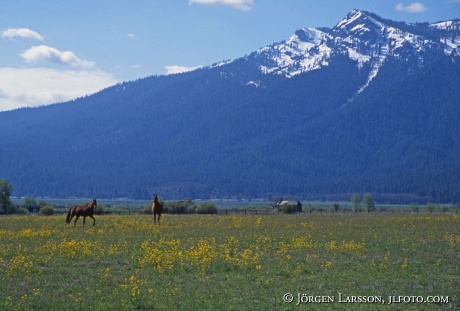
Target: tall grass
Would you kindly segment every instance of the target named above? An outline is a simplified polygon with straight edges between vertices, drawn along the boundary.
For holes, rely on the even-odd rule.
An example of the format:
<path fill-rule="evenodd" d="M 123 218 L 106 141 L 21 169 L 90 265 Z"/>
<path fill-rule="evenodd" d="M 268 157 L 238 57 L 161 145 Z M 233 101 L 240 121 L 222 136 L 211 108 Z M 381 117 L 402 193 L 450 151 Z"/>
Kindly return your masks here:
<path fill-rule="evenodd" d="M 459 309 L 460 288 L 460 216 L 453 214 L 433 215 L 365 214 L 301 215 L 163 215 L 161 226 L 154 226 L 152 216 L 145 215 L 121 216 L 96 216 L 96 227 L 65 225 L 64 216 L 39 217 L 33 216 L 0 217 L 0 310 L 303 310 L 328 309 L 351 310 L 424 310 Z M 388 296 L 413 296 L 419 297 L 438 296 L 448 297 L 448 303 L 404 303 L 388 304 Z M 382 296 L 386 304 L 338 302 L 339 294 L 343 296 Z M 334 297 L 334 302 L 303 302 L 297 306 L 297 299 L 302 295 Z M 291 304 L 282 300 L 285 293 L 291 293 L 295 299 Z"/>

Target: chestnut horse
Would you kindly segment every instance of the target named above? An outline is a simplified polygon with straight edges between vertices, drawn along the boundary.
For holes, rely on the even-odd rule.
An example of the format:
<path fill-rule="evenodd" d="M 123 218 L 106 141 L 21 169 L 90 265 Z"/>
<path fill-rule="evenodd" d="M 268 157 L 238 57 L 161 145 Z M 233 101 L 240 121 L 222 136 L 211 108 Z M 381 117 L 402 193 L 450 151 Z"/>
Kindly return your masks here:
<path fill-rule="evenodd" d="M 76 222 L 80 216 L 83 216 L 83 227 L 87 216 L 93 219 L 93 227 L 95 224 L 95 220 L 93 216 L 94 211 L 97 207 L 97 203 L 95 198 L 93 201 L 83 205 L 77 206 L 73 206 L 69 209 L 66 220 L 66 223 L 69 224 L 74 216 L 76 216 L 76 218 L 74 222 L 74 227 L 76 224 Z"/>
<path fill-rule="evenodd" d="M 156 223 L 156 217 L 158 214 L 158 224 L 160 224 L 160 220 L 163 209 L 163 204 L 160 202 L 158 200 L 157 193 L 153 194 L 153 203 L 151 209 L 152 213 L 154 216 L 154 223 Z"/>

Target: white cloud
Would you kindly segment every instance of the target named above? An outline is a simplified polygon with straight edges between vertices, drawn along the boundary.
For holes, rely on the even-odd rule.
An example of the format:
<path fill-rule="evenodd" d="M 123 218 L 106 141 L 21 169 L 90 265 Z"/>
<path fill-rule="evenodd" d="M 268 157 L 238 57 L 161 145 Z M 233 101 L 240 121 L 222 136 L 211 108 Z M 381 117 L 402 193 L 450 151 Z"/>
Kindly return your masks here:
<path fill-rule="evenodd" d="M 427 11 L 427 9 L 423 4 L 418 2 L 415 2 L 408 5 L 404 5 L 401 3 L 397 4 L 395 8 L 396 11 L 408 13 L 421 13 Z"/>
<path fill-rule="evenodd" d="M 173 74 L 182 73 L 195 70 L 196 69 L 201 68 L 201 66 L 193 67 L 180 66 L 176 65 L 171 65 L 173 66 L 165 66 L 165 68 L 167 72 L 167 74 Z"/>
<path fill-rule="evenodd" d="M 66 101 L 94 93 L 119 82 L 111 75 L 99 70 L 87 71 L 86 70 L 76 71 L 71 70 L 65 71 L 43 68 L 0 68 L 0 111 L 14 109 L 22 107 L 33 107 Z"/>
<path fill-rule="evenodd" d="M 38 33 L 32 30 L 25 28 L 10 28 L 3 30 L 1 33 L 1 37 L 5 38 L 6 37 L 12 38 L 13 37 L 17 37 L 32 38 L 40 41 L 44 41 L 44 38 Z"/>
<path fill-rule="evenodd" d="M 51 62 L 65 65 L 69 65 L 73 67 L 88 68 L 94 67 L 95 63 L 90 61 L 79 59 L 73 52 L 69 51 L 60 51 L 54 48 L 44 45 L 34 46 L 20 54 L 23 59 L 28 63 L 45 62 Z"/>
<path fill-rule="evenodd" d="M 224 5 L 232 7 L 236 9 L 242 10 L 244 11 L 251 10 L 251 9 L 254 4 L 254 0 L 189 0 L 189 4 L 198 3 L 198 4 L 215 5 Z"/>
<path fill-rule="evenodd" d="M 130 33 L 126 35 L 130 38 L 134 38 L 135 36 L 135 34 L 131 33 Z"/>

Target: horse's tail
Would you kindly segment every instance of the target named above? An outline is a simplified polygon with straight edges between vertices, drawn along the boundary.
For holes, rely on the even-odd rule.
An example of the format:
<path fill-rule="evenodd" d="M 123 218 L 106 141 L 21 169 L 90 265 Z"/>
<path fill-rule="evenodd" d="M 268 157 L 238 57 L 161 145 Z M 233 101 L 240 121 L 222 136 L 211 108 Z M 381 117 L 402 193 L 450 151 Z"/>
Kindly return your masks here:
<path fill-rule="evenodd" d="M 71 215 L 72 209 L 73 211 L 74 206 L 73 206 L 71 207 L 70 207 L 68 212 L 67 215 L 66 219 L 66 223 L 70 223 Z"/>

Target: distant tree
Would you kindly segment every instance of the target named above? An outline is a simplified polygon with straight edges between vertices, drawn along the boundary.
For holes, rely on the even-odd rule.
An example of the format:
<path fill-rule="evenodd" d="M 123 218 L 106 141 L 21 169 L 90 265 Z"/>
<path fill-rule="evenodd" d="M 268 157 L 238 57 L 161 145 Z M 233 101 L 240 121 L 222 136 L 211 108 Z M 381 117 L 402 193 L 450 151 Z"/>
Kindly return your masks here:
<path fill-rule="evenodd" d="M 418 214 L 419 210 L 419 206 L 416 204 L 411 204 L 410 207 L 413 212 Z"/>
<path fill-rule="evenodd" d="M 358 209 L 359 209 L 360 201 L 359 195 L 355 193 L 355 194 L 352 195 L 351 200 L 351 207 L 354 212 L 357 213 Z"/>
<path fill-rule="evenodd" d="M 29 209 L 27 210 L 31 211 L 34 209 L 38 208 L 38 206 L 36 200 L 31 196 L 25 196 L 21 201 L 21 207 L 24 208 Z"/>
<path fill-rule="evenodd" d="M 340 207 L 341 206 L 337 203 L 334 203 L 333 208 L 335 213 L 337 213 L 339 211 Z"/>
<path fill-rule="evenodd" d="M 184 202 L 187 206 L 193 205 L 193 200 L 190 198 L 186 198 L 185 197 Z"/>
<path fill-rule="evenodd" d="M 455 210 L 455 214 L 456 212 L 457 214 L 460 209 L 460 204 L 456 204 L 451 207 Z"/>
<path fill-rule="evenodd" d="M 375 210 L 375 204 L 374 199 L 371 194 L 367 193 L 368 194 L 365 194 L 362 201 L 364 205 L 366 210 L 368 213 Z"/>
<path fill-rule="evenodd" d="M 0 206 L 3 210 L 5 214 L 7 213 L 12 204 L 11 203 L 10 199 L 12 192 L 14 189 L 11 185 L 8 180 L 0 180 Z"/>
<path fill-rule="evenodd" d="M 274 210 L 276 208 L 280 213 L 280 208 L 278 204 L 279 203 L 284 200 L 283 199 L 283 198 L 278 197 L 274 197 L 273 199 L 272 197 L 271 205 Z"/>
<path fill-rule="evenodd" d="M 43 200 L 38 200 L 37 202 L 37 206 L 40 208 L 44 206 L 49 205 L 49 203 Z"/>
<path fill-rule="evenodd" d="M 426 208 L 430 214 L 434 211 L 435 207 L 434 204 L 430 204 L 432 203 L 428 204 L 427 204 Z"/>
<path fill-rule="evenodd" d="M 193 200 L 190 198 L 185 198 L 184 201 L 184 203 L 187 209 L 187 213 L 195 213 L 196 206 L 194 204 Z"/>

